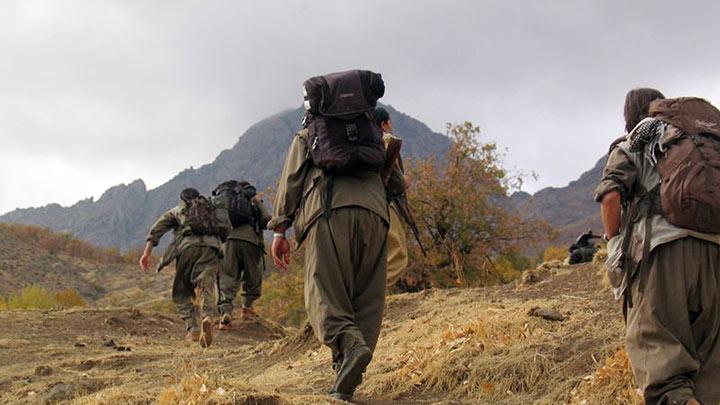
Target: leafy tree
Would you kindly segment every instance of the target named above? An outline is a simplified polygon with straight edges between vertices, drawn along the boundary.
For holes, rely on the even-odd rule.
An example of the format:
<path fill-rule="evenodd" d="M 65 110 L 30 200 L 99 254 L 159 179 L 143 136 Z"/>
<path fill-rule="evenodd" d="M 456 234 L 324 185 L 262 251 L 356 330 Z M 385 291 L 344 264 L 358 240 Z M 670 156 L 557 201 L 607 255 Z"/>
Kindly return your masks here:
<path fill-rule="evenodd" d="M 502 165 L 502 157 L 494 142 L 483 143 L 479 139 L 480 128 L 468 122 L 458 125 L 448 124 L 448 135 L 453 142 L 444 159 L 438 161 L 433 157 L 413 162 L 408 173 L 410 183 L 408 197 L 421 231 L 421 238 L 429 251 L 427 258 L 423 257 L 412 239 L 410 272 L 429 276 L 434 285 L 441 287 L 486 285 L 511 280 L 515 275 L 509 274 L 515 265 L 523 265 L 527 262 L 520 259 L 523 251 L 539 241 L 551 231 L 546 223 L 528 218 L 510 205 L 509 194 L 521 188 L 524 176 L 510 174 Z"/>

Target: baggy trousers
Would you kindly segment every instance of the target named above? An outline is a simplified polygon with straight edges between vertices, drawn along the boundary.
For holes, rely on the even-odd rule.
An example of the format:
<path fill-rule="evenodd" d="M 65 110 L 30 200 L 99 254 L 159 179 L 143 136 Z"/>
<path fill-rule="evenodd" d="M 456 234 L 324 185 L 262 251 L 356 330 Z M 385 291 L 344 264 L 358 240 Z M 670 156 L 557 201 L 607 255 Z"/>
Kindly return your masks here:
<path fill-rule="evenodd" d="M 681 403 L 694 396 L 704 404 L 720 404 L 720 247 L 716 244 L 688 237 L 657 246 L 650 254 L 647 267 L 642 265 L 631 286 L 633 305 L 628 311 L 626 344 L 638 386 L 643 390 L 647 405 Z"/>
<path fill-rule="evenodd" d="M 398 214 L 396 206 L 392 203 L 389 210 L 390 224 L 388 233 L 387 250 L 387 276 L 386 287 L 389 288 L 395 285 L 407 268 L 409 258 L 408 255 L 408 247 L 406 235 L 402 220 Z"/>
<path fill-rule="evenodd" d="M 387 225 L 382 218 L 368 210 L 358 207 L 345 207 L 333 210 L 329 218 L 324 216 L 315 221 L 308 231 L 305 242 L 305 303 L 309 321 L 317 338 L 332 349 L 334 354 L 342 352 L 342 341 L 364 342 L 373 351 L 379 338 L 384 306 L 386 274 L 386 251 Z"/>
<path fill-rule="evenodd" d="M 197 309 L 193 303 L 193 299 L 198 297 L 201 308 L 201 317 L 209 316 L 211 317 L 215 314 L 216 308 L 215 288 L 220 262 L 219 252 L 216 248 L 205 246 L 189 246 L 182 251 L 177 259 L 176 266 L 176 272 L 172 292 L 172 297 L 178 312 L 185 321 L 187 330 L 199 327 L 197 320 L 198 314 Z"/>
<path fill-rule="evenodd" d="M 264 253 L 262 248 L 250 242 L 236 239 L 228 239 L 225 244 L 225 254 L 220 266 L 219 287 L 219 310 L 221 314 L 232 314 L 235 297 L 242 286 L 242 305 L 247 308 L 251 307 L 254 301 L 261 296 L 262 274 L 262 257 Z"/>

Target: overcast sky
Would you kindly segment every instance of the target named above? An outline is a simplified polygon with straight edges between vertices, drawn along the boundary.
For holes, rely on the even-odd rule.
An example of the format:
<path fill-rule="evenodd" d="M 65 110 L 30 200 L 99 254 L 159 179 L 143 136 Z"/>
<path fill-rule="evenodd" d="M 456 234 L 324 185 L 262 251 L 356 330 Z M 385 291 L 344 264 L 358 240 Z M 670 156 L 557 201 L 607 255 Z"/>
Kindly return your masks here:
<path fill-rule="evenodd" d="M 531 192 L 546 186 L 563 186 L 591 167 L 622 130 L 622 102 L 629 87 L 656 86 L 668 95 L 700 95 L 720 104 L 720 2 L 711 0 L 680 3 L 676 1 L 427 1 L 175 1 L 5 1 L 0 3 L 0 212 L 57 202 L 65 205 L 90 196 L 98 197 L 107 187 L 141 178 L 154 188 L 185 168 L 210 162 L 223 149 L 230 148 L 249 125 L 282 109 L 301 105 L 300 85 L 308 76 L 356 67 L 381 71 L 388 87 L 383 101 L 443 132 L 446 122 L 470 120 L 482 127 L 483 137 L 509 149 L 506 165 L 522 172 L 537 171 L 540 180 L 527 183 L 525 189 Z"/>

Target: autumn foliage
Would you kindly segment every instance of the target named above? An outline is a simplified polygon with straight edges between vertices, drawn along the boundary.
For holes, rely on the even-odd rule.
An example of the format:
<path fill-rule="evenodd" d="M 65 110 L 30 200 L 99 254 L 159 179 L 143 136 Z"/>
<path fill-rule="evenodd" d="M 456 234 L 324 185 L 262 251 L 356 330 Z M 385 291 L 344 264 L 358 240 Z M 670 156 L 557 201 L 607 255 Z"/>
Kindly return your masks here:
<path fill-rule="evenodd" d="M 57 232 L 41 227 L 16 224 L 0 224 L 0 230 L 4 230 L 13 235 L 15 239 L 35 246 L 39 249 L 57 255 L 64 255 L 78 259 L 83 259 L 105 264 L 135 264 L 140 254 L 136 251 L 128 251 L 122 254 L 117 247 L 107 248 L 103 248 L 95 246 L 68 233 Z"/>
<path fill-rule="evenodd" d="M 430 252 L 426 258 L 421 255 L 417 245 L 411 238 L 411 251 L 410 272 L 430 279 L 434 285 L 439 287 L 460 286 L 477 286 L 495 284 L 515 277 L 527 262 L 523 257 L 523 251 L 540 240 L 550 232 L 549 225 L 541 221 L 529 219 L 512 207 L 508 196 L 512 192 L 520 189 L 523 179 L 522 175 L 512 175 L 502 165 L 502 156 L 493 142 L 485 143 L 479 140 L 479 128 L 468 122 L 458 125 L 448 125 L 448 135 L 453 142 L 444 159 L 429 158 L 412 162 L 408 170 L 409 184 L 408 197 L 421 233 L 421 239 Z"/>

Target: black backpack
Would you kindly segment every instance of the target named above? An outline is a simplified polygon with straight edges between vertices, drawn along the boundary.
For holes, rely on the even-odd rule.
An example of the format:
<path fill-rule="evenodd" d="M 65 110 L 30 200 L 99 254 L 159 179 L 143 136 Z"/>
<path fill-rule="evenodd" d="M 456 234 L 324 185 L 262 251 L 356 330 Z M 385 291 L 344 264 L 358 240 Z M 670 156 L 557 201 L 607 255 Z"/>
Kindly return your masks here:
<path fill-rule="evenodd" d="M 372 114 L 378 99 L 383 96 L 385 88 L 381 75 L 370 71 L 352 70 L 309 78 L 303 85 L 305 99 L 304 103 L 306 111 L 305 121 L 308 131 L 307 144 L 314 164 L 325 171 L 332 173 L 350 173 L 358 171 L 380 171 L 385 161 L 385 148 L 382 136 L 382 131 L 374 122 Z"/>
<path fill-rule="evenodd" d="M 219 222 L 216 216 L 214 206 L 205 196 L 199 196 L 187 202 L 187 206 L 185 212 L 185 223 L 182 224 L 185 231 L 197 236 L 220 236 L 218 231 L 219 227 Z"/>
<path fill-rule="evenodd" d="M 255 209 L 251 199 L 257 194 L 256 188 L 246 181 L 239 182 L 234 180 L 230 180 L 220 184 L 216 188 L 212 193 L 214 202 L 219 206 L 227 209 L 233 228 L 248 224 L 254 224 L 255 218 Z"/>

